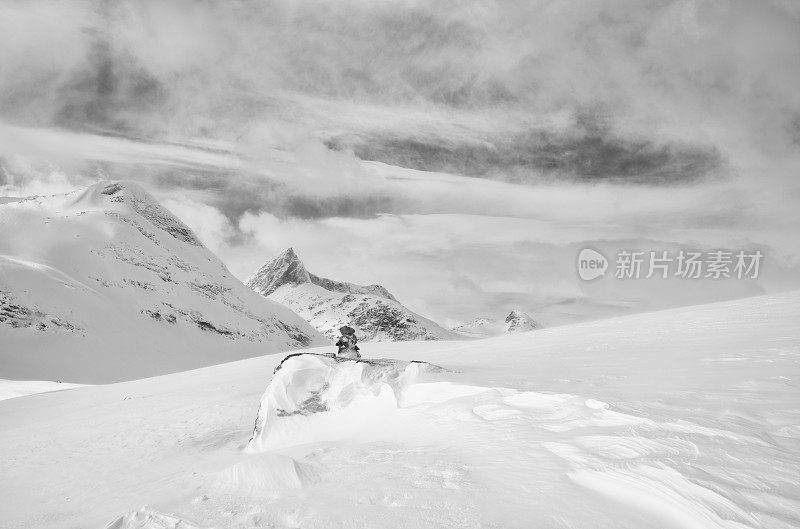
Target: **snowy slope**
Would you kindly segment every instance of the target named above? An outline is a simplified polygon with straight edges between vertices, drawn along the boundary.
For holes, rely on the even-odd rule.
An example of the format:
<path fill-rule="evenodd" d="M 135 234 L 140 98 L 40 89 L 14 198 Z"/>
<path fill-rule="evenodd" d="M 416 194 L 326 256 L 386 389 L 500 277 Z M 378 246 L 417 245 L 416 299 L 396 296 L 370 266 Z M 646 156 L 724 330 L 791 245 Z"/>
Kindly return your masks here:
<path fill-rule="evenodd" d="M 800 292 L 629 316 L 474 341 L 374 343 L 364 347 L 365 356 L 427 360 L 448 371 L 408 377 L 403 363 L 382 382 L 350 362 L 327 365 L 317 362 L 286 363 L 282 377 L 269 384 L 281 354 L 144 380 L 22 397 L 0 402 L 0 497 L 0 526 L 14 529 L 87 527 L 142 528 L 185 527 L 214 528 L 443 527 L 670 529 L 687 528 L 796 528 L 800 523 Z M 261 396 L 280 398 L 282 440 L 291 428 L 301 435 L 296 445 L 245 451 L 252 436 Z M 317 393 L 328 409 L 314 411 L 303 392 L 280 393 L 287 379 Z"/>
<path fill-rule="evenodd" d="M 39 393 L 71 389 L 83 386 L 78 384 L 63 383 L 51 381 L 28 381 L 8 380 L 0 379 L 0 400 L 14 398 Z"/>
<path fill-rule="evenodd" d="M 97 383 L 130 379 L 183 370 L 323 342 L 322 337 L 305 322 L 284 307 L 257 296 L 238 281 L 215 256 L 200 243 L 191 231 L 137 185 L 117 182 L 101 182 L 86 189 L 62 195 L 21 199 L 0 204 L 0 357 L 0 377 L 5 378 Z"/>
<path fill-rule="evenodd" d="M 385 288 L 379 285 L 364 286 L 321 278 L 308 272 L 293 249 L 289 248 L 264 266 L 245 282 L 256 292 L 288 307 L 307 321 L 318 330 L 333 339 L 339 334 L 338 328 L 345 324 L 354 327 L 360 341 L 395 341 L 457 339 L 458 335 L 411 311 L 398 302 Z"/>
<path fill-rule="evenodd" d="M 534 320 L 530 315 L 519 309 L 513 309 L 503 321 L 485 318 L 479 318 L 470 322 L 453 327 L 453 331 L 468 337 L 483 338 L 508 333 L 525 332 L 542 328 L 541 324 Z"/>

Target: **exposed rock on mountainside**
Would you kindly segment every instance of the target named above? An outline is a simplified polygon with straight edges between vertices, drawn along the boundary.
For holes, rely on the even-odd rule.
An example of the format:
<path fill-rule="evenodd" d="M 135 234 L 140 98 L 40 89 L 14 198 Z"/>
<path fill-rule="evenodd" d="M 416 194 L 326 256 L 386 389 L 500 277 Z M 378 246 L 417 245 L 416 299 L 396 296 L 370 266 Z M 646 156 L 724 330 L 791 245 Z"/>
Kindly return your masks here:
<path fill-rule="evenodd" d="M 505 332 L 508 333 L 524 332 L 541 328 L 541 325 L 537 322 L 528 314 L 518 309 L 515 309 L 506 317 L 505 322 L 506 325 Z"/>
<path fill-rule="evenodd" d="M 397 300 L 383 287 L 379 285 L 370 285 L 364 286 L 322 278 L 308 272 L 303 264 L 292 248 L 289 248 L 272 261 L 263 267 L 253 276 L 247 280 L 247 285 L 254 290 L 264 296 L 268 296 L 285 284 L 299 285 L 305 283 L 309 283 L 319 286 L 328 291 L 352 294 L 360 294 L 376 296 L 395 301 Z"/>
<path fill-rule="evenodd" d="M 479 318 L 471 322 L 457 326 L 452 329 L 455 332 L 465 336 L 478 338 L 485 337 L 494 336 L 506 333 L 514 333 L 534 330 L 543 327 L 529 315 L 523 311 L 518 309 L 513 309 L 503 321 L 485 318 Z"/>
<path fill-rule="evenodd" d="M 460 336 L 443 328 L 434 322 L 416 314 L 402 305 L 381 285 L 365 286 L 331 280 L 309 273 L 293 249 L 289 248 L 256 272 L 246 283 L 253 290 L 290 308 L 321 332 L 332 338 L 336 337 L 339 327 L 346 324 L 354 327 L 359 340 L 393 341 L 454 339 Z"/>

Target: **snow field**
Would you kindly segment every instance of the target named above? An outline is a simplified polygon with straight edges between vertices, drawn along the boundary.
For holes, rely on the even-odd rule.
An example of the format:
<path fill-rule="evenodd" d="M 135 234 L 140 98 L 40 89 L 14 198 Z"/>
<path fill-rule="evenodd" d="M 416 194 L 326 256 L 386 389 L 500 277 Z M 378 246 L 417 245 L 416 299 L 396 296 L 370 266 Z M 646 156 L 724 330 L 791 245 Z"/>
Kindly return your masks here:
<path fill-rule="evenodd" d="M 322 354 L 293 356 L 272 376 L 278 357 L 265 357 L 149 379 L 11 399 L 0 403 L 0 473 L 6 477 L 0 519 L 10 529 L 112 526 L 116 529 L 211 528 L 428 528 L 594 528 L 601 529 L 754 528 L 784 529 L 800 527 L 800 417 L 797 406 L 800 395 L 800 293 L 789 293 L 553 328 L 472 342 L 368 344 L 367 356 L 398 358 L 394 361 L 338 362 Z M 445 369 L 427 371 L 409 360 L 426 360 Z"/>

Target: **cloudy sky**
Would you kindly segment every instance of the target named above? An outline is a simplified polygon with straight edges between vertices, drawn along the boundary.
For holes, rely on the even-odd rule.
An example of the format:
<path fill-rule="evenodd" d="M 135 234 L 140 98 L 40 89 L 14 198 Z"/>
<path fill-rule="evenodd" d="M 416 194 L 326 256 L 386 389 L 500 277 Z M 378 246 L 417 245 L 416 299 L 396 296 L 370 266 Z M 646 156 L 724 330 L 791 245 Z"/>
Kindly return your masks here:
<path fill-rule="evenodd" d="M 442 322 L 482 316 L 499 317 L 519 306 L 549 324 L 800 287 L 800 36 L 800 10 L 792 0 L 737 1 L 695 0 L 514 1 L 288 0 L 47 2 L 4 0 L 0 6 L 0 195 L 55 193 L 106 178 L 138 180 L 186 223 L 243 279 L 284 248 L 292 245 L 315 274 L 362 283 L 382 283 L 409 307 Z M 662 251 L 730 249 L 765 252 L 759 280 L 579 280 L 575 272 L 576 253 L 588 245 L 612 258 L 621 249 Z"/>

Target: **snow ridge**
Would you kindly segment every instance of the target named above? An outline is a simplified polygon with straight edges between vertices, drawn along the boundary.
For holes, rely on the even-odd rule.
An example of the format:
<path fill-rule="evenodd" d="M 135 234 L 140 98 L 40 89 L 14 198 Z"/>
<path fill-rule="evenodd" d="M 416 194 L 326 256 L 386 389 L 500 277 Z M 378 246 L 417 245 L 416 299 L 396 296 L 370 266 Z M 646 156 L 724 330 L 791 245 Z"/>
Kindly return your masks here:
<path fill-rule="evenodd" d="M 203 246 L 188 226 L 187 226 L 154 200 L 150 195 L 134 184 L 128 184 L 124 186 L 118 182 L 103 187 L 101 194 L 119 197 L 141 216 L 157 228 L 162 230 L 180 241 L 196 246 Z"/>
<path fill-rule="evenodd" d="M 308 272 L 294 250 L 290 247 L 270 262 L 266 264 L 245 282 L 247 286 L 264 296 L 268 296 L 285 284 L 297 285 L 307 283 L 317 285 L 328 291 L 360 295 L 372 295 L 396 301 L 389 291 L 380 285 L 357 285 L 352 283 L 342 282 L 320 277 Z"/>
<path fill-rule="evenodd" d="M 129 512 L 108 523 L 104 529 L 201 529 L 199 526 L 189 522 L 173 514 L 168 514 L 158 511 L 147 506 L 144 506 L 137 510 Z"/>

